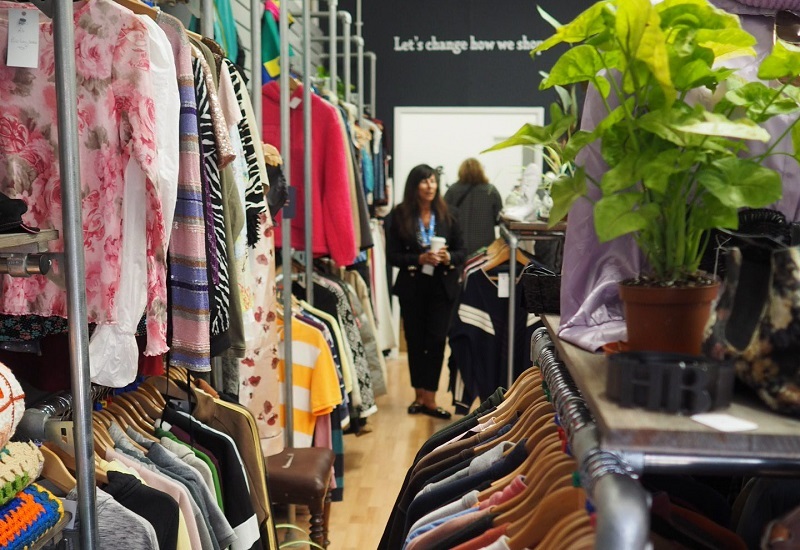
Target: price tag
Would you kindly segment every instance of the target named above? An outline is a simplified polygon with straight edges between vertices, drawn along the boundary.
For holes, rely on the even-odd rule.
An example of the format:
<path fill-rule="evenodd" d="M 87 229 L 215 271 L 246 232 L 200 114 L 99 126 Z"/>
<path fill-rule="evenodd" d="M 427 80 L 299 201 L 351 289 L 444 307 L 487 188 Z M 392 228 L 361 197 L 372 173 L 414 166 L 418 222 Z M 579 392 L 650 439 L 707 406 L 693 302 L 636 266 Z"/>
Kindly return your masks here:
<path fill-rule="evenodd" d="M 289 105 L 291 109 L 295 109 L 299 106 L 302 101 L 301 97 L 292 97 L 290 101 Z"/>
<path fill-rule="evenodd" d="M 77 501 L 64 499 L 61 499 L 62 504 L 65 511 L 70 513 L 71 517 L 69 521 L 65 527 L 65 530 L 72 530 L 76 527 L 74 526 L 77 513 Z"/>
<path fill-rule="evenodd" d="M 724 413 L 705 413 L 692 415 L 691 419 L 695 421 L 719 431 L 728 432 L 736 432 L 754 430 L 758 428 L 757 424 L 747 420 L 743 419 Z"/>
<path fill-rule="evenodd" d="M 39 12 L 34 9 L 9 9 L 8 45 L 7 66 L 12 67 L 37 68 L 39 55 Z"/>
<path fill-rule="evenodd" d="M 507 273 L 498 273 L 498 298 L 508 298 L 510 293 L 509 274 Z"/>

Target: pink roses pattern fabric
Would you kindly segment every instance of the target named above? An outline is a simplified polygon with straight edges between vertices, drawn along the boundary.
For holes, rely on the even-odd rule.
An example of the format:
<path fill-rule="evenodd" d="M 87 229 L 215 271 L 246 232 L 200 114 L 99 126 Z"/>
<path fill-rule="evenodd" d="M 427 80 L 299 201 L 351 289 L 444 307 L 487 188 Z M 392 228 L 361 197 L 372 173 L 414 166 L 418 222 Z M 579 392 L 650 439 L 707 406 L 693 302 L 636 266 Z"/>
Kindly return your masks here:
<path fill-rule="evenodd" d="M 166 352 L 166 272 L 164 219 L 157 182 L 156 167 L 157 147 L 146 27 L 131 12 L 108 0 L 87 0 L 75 9 L 78 128 L 88 316 L 90 322 L 115 324 L 117 316 L 116 298 L 120 279 L 120 254 L 122 242 L 122 203 L 125 170 L 130 160 L 138 164 L 146 176 L 146 221 L 147 225 L 148 301 L 147 315 L 148 347 L 153 354 Z M 35 8 L 30 4 L 0 1 L 0 190 L 10 196 L 24 200 L 29 208 L 23 220 L 34 227 L 62 229 L 62 213 L 58 159 L 55 66 L 52 23 L 43 16 L 40 23 L 39 66 L 35 69 L 7 67 L 4 47 L 8 42 L 8 8 Z M 0 312 L 16 315 L 66 316 L 66 294 L 58 284 L 40 275 L 18 280 L 3 275 Z M 51 244 L 51 251 L 63 251 L 63 240 Z"/>

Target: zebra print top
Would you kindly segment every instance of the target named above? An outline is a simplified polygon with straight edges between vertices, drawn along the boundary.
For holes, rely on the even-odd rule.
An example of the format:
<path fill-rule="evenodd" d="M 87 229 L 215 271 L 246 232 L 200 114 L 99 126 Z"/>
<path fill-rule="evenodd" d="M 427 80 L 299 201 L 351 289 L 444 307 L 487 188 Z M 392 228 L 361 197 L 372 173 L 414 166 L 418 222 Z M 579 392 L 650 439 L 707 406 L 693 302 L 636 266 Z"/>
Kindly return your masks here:
<path fill-rule="evenodd" d="M 214 128 L 208 91 L 213 88 L 213 80 L 208 66 L 197 48 L 193 48 L 193 61 L 202 165 L 202 176 L 205 207 L 209 272 L 209 279 L 213 282 L 209 286 L 210 299 L 211 351 L 212 356 L 218 355 L 230 346 L 228 331 L 230 324 L 230 286 L 228 277 L 229 269 L 228 251 L 226 243 L 222 189 Z"/>

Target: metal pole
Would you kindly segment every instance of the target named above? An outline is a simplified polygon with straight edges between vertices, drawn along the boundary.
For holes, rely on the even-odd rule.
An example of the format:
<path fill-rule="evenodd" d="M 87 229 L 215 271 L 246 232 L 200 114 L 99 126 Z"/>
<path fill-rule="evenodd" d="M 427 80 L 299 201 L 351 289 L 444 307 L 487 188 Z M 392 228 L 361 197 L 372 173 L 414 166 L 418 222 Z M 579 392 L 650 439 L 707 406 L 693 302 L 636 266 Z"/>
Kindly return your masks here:
<path fill-rule="evenodd" d="M 91 411 L 90 374 L 88 348 L 88 331 L 85 281 L 83 240 L 78 139 L 75 49 L 72 2 L 56 0 L 54 4 L 54 28 L 59 151 L 64 249 L 71 370 L 74 423 L 74 436 L 81 543 L 82 547 L 89 549 L 99 547 L 95 503 L 95 484 Z"/>
<path fill-rule="evenodd" d="M 284 310 L 284 356 L 285 360 L 284 393 L 286 437 L 287 447 L 293 447 L 293 396 L 292 391 L 293 385 L 292 374 L 292 334 L 291 319 L 292 304 L 291 297 L 292 279 L 291 220 L 284 216 L 282 220 L 282 259 L 284 288 L 283 292 Z M 284 173 L 287 182 L 292 183 L 291 173 L 290 98 L 289 45 L 288 2 L 284 1 L 280 5 L 279 29 L 280 37 L 280 105 L 281 151 Z"/>
<path fill-rule="evenodd" d="M 508 336 L 507 387 L 511 387 L 514 380 L 514 355 L 515 335 L 516 293 L 516 258 L 519 241 L 517 237 L 501 224 L 500 232 L 508 243 L 510 248 L 509 257 L 509 294 L 508 317 Z"/>
<path fill-rule="evenodd" d="M 337 47 L 337 21 L 336 23 L 337 14 L 338 0 L 328 0 L 329 18 L 329 53 L 330 56 L 329 65 L 330 89 L 334 92 L 334 96 L 337 92 L 338 70 Z"/>
<path fill-rule="evenodd" d="M 304 139 L 304 206 L 305 256 L 306 296 L 307 300 L 313 307 L 313 238 L 312 199 L 313 190 L 312 179 L 312 102 L 310 81 L 311 77 L 311 33 L 310 0 L 304 0 L 303 5 L 303 117 Z M 331 0 L 334 5 L 336 0 Z"/>
<path fill-rule="evenodd" d="M 344 84 L 344 101 L 349 103 L 350 99 L 351 79 L 351 22 L 347 21 L 343 21 L 343 51 L 344 57 L 343 62 Z"/>
<path fill-rule="evenodd" d="M 363 124 L 364 110 L 364 42 L 363 38 L 359 36 L 356 41 L 357 47 L 357 77 L 358 99 L 358 122 Z"/>
<path fill-rule="evenodd" d="M 261 54 L 261 34 L 262 0 L 251 0 L 250 12 L 251 18 L 251 73 L 250 77 L 251 85 L 251 100 L 255 118 L 259 127 L 259 136 L 261 135 L 262 115 L 262 78 L 263 62 Z"/>
<path fill-rule="evenodd" d="M 375 52 L 365 52 L 365 54 L 370 60 L 370 112 L 373 117 L 377 117 L 376 100 L 376 78 L 377 56 Z"/>
<path fill-rule="evenodd" d="M 214 38 L 214 17 L 215 9 L 213 0 L 201 0 L 201 34 L 209 38 Z M 229 55 L 235 55 L 235 52 L 228 52 Z"/>

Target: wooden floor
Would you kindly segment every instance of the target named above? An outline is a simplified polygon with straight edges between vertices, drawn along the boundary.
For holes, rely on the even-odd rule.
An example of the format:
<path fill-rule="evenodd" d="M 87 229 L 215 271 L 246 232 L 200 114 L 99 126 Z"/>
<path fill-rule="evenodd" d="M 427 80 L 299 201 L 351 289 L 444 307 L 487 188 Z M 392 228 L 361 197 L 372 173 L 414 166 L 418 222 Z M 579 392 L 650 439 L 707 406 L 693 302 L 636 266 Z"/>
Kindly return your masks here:
<path fill-rule="evenodd" d="M 428 437 L 447 423 L 424 415 L 408 415 L 406 409 L 413 400 L 415 394 L 410 386 L 405 354 L 401 354 L 400 359 L 387 361 L 389 394 L 376 399 L 379 411 L 368 420 L 368 427 L 372 432 L 359 436 L 345 435 L 345 478 L 344 501 L 332 504 L 330 523 L 330 550 L 370 550 L 376 548 L 407 470 L 420 446 Z M 444 366 L 437 400 L 439 404 L 452 412 L 450 396 L 445 390 L 447 370 Z M 308 528 L 308 516 L 299 511 L 295 522 L 304 528 Z"/>

